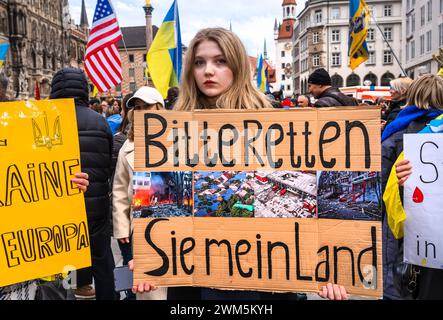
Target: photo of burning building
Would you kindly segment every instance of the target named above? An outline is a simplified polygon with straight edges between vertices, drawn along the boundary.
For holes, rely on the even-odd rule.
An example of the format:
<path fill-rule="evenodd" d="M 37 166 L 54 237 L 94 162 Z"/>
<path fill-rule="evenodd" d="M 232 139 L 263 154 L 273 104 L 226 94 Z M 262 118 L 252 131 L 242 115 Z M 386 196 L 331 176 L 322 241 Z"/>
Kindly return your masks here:
<path fill-rule="evenodd" d="M 317 203 L 317 186 L 316 173 L 307 171 L 257 171 L 254 175 L 253 186 L 255 198 L 255 217 L 269 217 L 274 218 L 276 217 L 289 218 L 297 217 L 302 218 L 309 218 L 316 217 Z"/>
<path fill-rule="evenodd" d="M 164 217 L 192 216 L 193 209 L 192 186 L 192 172 L 133 172 L 133 218 Z"/>
<path fill-rule="evenodd" d="M 194 173 L 194 200 L 195 204 L 194 213 L 196 217 L 254 217 L 254 194 L 252 184 L 254 176 L 253 172 L 221 171 L 223 172 L 198 172 Z"/>
<path fill-rule="evenodd" d="M 318 218 L 331 218 L 357 220 L 381 220 L 381 176 L 379 172 L 351 172 L 343 171 L 339 172 L 329 171 L 319 171 L 317 176 L 318 180 Z"/>

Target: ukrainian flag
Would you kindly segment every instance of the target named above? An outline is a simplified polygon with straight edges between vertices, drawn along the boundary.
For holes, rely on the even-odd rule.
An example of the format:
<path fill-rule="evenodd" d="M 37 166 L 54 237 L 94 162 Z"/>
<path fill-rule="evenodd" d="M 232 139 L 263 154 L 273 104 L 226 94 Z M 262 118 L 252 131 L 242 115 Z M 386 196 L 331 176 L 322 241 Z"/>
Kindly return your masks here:
<path fill-rule="evenodd" d="M 267 70 L 265 70 L 265 67 L 263 57 L 261 54 L 258 61 L 258 65 L 257 70 L 258 70 L 257 75 L 257 87 L 259 90 L 260 91 L 264 93 L 268 91 L 269 87 L 269 85 L 267 79 Z"/>
<path fill-rule="evenodd" d="M 178 86 L 181 77 L 182 59 L 182 46 L 181 37 L 179 16 L 177 0 L 174 1 L 158 31 L 154 40 L 147 54 L 146 60 L 148 69 L 153 82 L 157 90 L 162 94 L 163 98 L 166 98 L 168 89 L 172 87 Z"/>
<path fill-rule="evenodd" d="M 350 58 L 350 66 L 353 71 L 356 68 L 362 63 L 367 60 L 369 55 L 366 40 L 367 35 L 368 31 L 369 17 L 369 11 L 364 0 L 350 0 L 350 14 L 349 37 L 349 45 L 348 54 Z"/>
<path fill-rule="evenodd" d="M 10 45 L 9 43 L 1 43 L 0 46 L 0 69 L 3 66 L 6 60 L 6 56 Z"/>

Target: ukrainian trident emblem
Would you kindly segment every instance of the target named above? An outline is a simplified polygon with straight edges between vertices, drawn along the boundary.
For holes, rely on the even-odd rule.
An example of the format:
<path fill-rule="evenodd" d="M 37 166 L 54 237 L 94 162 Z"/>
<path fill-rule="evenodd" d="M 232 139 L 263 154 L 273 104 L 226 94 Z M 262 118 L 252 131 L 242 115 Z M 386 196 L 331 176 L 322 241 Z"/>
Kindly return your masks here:
<path fill-rule="evenodd" d="M 42 118 L 44 123 L 41 123 L 42 121 L 37 122 L 33 117 L 32 122 L 33 133 L 35 146 L 38 148 L 42 148 L 46 147 L 47 149 L 51 150 L 53 146 L 59 145 L 63 144 L 62 134 L 61 133 L 61 129 L 60 116 L 57 116 L 52 126 L 52 136 L 51 134 L 48 122 L 48 117 L 45 111 Z"/>

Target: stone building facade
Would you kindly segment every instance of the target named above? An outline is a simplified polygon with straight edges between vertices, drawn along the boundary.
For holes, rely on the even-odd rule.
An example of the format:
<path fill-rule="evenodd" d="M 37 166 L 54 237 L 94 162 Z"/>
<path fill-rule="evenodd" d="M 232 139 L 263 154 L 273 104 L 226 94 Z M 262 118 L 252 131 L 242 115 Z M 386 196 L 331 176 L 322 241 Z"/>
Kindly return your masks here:
<path fill-rule="evenodd" d="M 69 13 L 69 5 L 67 0 L 0 0 L 0 42 L 10 42 L 10 48 L 3 71 L 10 80 L 8 94 L 10 98 L 22 100 L 34 97 L 36 83 L 38 83 L 42 99 L 47 98 L 50 92 L 50 84 L 54 73 L 61 68 L 69 66 L 83 68 L 83 63 L 88 34 L 88 26 L 84 2 L 83 3 L 81 25 L 75 25 Z"/>
<path fill-rule="evenodd" d="M 402 75 L 402 70 L 399 64 L 395 59 L 394 52 L 402 64 L 402 44 L 404 40 L 402 29 L 402 9 L 401 0 L 365 0 L 372 16 L 368 29 L 368 36 L 366 40 L 369 52 L 369 59 L 352 71 L 349 66 L 348 47 L 349 19 L 349 0 L 308 0 L 298 16 L 294 40 L 294 47 L 298 49 L 295 58 L 298 64 L 293 77 L 298 83 L 294 83 L 295 93 L 306 93 L 308 89 L 307 81 L 310 73 L 319 68 L 325 68 L 330 73 L 334 87 L 353 86 L 360 86 L 366 84 L 377 86 L 389 86 L 390 80 Z M 379 29 L 374 21 L 378 22 Z"/>

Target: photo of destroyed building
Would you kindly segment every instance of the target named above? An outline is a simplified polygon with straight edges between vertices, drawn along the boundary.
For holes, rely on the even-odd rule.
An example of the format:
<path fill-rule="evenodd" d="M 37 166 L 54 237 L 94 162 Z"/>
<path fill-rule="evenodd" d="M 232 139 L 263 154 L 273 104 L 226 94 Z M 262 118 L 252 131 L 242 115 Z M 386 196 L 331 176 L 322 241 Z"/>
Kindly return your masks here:
<path fill-rule="evenodd" d="M 381 220 L 381 176 L 379 172 L 351 172 L 343 171 L 339 172 L 331 171 L 320 171 L 317 173 L 318 185 L 318 218 L 330 218 L 360 220 Z"/>
<path fill-rule="evenodd" d="M 316 217 L 317 201 L 317 184 L 315 172 L 301 171 L 256 171 L 254 177 L 254 183 L 253 183 L 255 199 L 255 217 L 272 217 L 294 218 L 292 217 L 307 218 Z"/>
<path fill-rule="evenodd" d="M 191 216 L 193 207 L 192 188 L 192 172 L 133 172 L 133 214 L 134 218 L 164 217 Z"/>
<path fill-rule="evenodd" d="M 198 172 L 194 173 L 194 197 L 195 207 L 194 212 L 197 217 L 254 217 L 254 194 L 252 185 L 252 181 L 254 176 L 253 172 L 222 171 L 220 172 Z"/>

